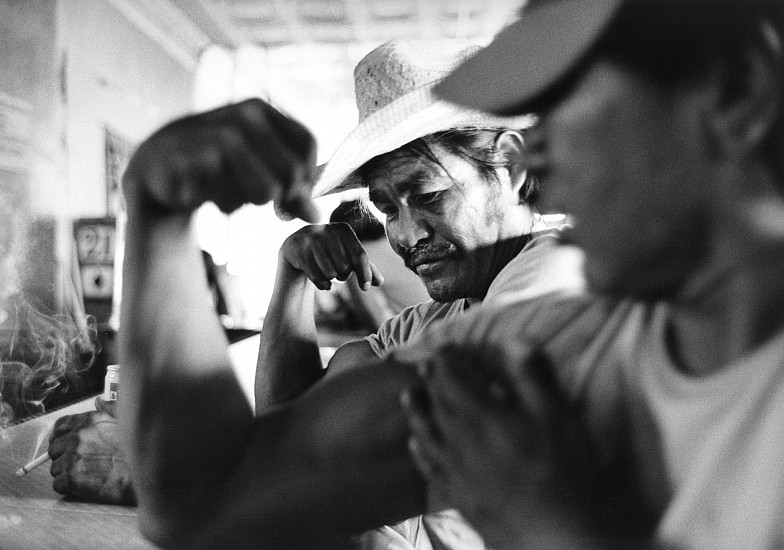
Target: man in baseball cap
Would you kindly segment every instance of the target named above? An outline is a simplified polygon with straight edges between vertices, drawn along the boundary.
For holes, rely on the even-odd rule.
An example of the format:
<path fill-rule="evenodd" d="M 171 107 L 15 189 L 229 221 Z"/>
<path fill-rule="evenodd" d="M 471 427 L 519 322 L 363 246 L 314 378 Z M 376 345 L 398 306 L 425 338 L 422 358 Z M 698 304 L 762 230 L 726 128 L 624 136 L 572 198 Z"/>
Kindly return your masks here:
<path fill-rule="evenodd" d="M 585 250 L 585 275 L 591 288 L 621 303 L 612 312 L 629 307 L 622 330 L 609 330 L 593 349 L 623 348 L 613 359 L 604 351 L 558 372 L 557 378 L 603 454 L 603 461 L 630 472 L 628 483 L 640 489 L 634 504 L 648 510 L 655 519 L 652 534 L 667 548 L 774 548 L 784 545 L 780 516 L 784 503 L 784 427 L 784 285 L 780 284 L 784 261 L 784 4 L 778 1 L 618 0 L 533 0 L 513 25 L 436 87 L 437 95 L 462 105 L 498 113 L 537 112 L 540 123 L 531 138 L 527 167 L 541 179 L 543 205 L 572 214 L 575 223 L 568 239 Z M 453 373 L 469 352 L 451 354 L 448 367 L 431 369 L 428 406 L 410 408 L 414 455 L 433 492 L 448 492 L 479 530 L 503 542 L 524 540 L 542 486 L 518 475 L 531 463 L 553 465 L 563 458 L 555 454 L 537 463 L 532 431 L 522 438 L 520 425 L 536 426 L 537 416 L 511 415 Z M 502 347 L 522 333 L 510 309 L 487 331 L 477 331 Z M 520 370 L 510 367 L 511 391 L 530 407 L 533 383 Z M 580 501 L 564 488 L 560 511 Z M 498 472 L 510 472 L 506 484 L 489 482 Z M 472 368 L 489 359 L 481 353 L 472 355 Z M 520 355 L 493 356 L 513 366 Z M 543 349 L 557 359 L 557 350 L 546 344 Z M 598 492 L 593 502 L 596 509 L 604 506 Z M 615 506 L 617 523 L 624 506 Z"/>

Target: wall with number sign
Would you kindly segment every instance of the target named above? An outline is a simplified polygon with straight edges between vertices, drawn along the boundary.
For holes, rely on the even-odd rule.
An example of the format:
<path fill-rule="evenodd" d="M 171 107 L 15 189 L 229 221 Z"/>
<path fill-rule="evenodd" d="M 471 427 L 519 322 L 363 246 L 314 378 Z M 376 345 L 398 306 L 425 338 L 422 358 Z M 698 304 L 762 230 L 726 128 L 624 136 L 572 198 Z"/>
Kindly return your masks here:
<path fill-rule="evenodd" d="M 19 240 L 28 244 L 20 268 L 23 287 L 40 299 L 41 305 L 54 308 L 63 303 L 74 256 L 74 220 L 115 215 L 120 203 L 117 181 L 134 146 L 160 125 L 191 110 L 194 68 L 175 58 L 117 7 L 123 3 L 117 0 L 0 0 L 0 198 L 23 215 L 27 235 Z"/>

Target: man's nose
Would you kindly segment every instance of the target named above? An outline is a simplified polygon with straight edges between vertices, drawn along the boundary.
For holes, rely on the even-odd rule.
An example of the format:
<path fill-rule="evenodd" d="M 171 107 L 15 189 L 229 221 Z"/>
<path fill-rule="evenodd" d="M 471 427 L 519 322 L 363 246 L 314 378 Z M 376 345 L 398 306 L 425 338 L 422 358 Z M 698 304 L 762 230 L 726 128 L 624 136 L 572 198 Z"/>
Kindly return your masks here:
<path fill-rule="evenodd" d="M 432 231 L 428 223 L 418 214 L 406 208 L 400 209 L 396 226 L 397 232 L 397 241 L 400 246 L 406 248 L 413 248 L 431 236 Z"/>

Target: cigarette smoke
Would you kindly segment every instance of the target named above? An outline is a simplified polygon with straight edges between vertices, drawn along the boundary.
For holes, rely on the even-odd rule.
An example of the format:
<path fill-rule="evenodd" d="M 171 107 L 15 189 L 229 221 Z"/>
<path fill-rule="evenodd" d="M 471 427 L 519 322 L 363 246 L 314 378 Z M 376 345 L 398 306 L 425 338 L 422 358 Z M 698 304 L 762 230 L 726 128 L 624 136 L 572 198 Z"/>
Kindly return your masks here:
<path fill-rule="evenodd" d="M 95 358 L 97 334 L 94 322 L 88 323 L 86 332 L 82 331 L 74 320 L 67 315 L 45 315 L 28 302 L 20 293 L 6 301 L 5 313 L 7 317 L 0 331 L 0 428 L 4 428 L 16 419 L 44 412 L 44 399 L 59 388 L 63 391 L 79 391 L 82 383 L 81 374 L 90 367 Z"/>
<path fill-rule="evenodd" d="M 0 194 L 0 430 L 21 418 L 44 412 L 45 399 L 55 391 L 79 391 L 83 385 L 82 374 L 90 368 L 97 354 L 97 327 L 94 319 L 85 316 L 82 310 L 59 314 L 45 314 L 34 305 L 20 285 L 17 265 L 21 259 L 26 224 L 22 216 Z"/>

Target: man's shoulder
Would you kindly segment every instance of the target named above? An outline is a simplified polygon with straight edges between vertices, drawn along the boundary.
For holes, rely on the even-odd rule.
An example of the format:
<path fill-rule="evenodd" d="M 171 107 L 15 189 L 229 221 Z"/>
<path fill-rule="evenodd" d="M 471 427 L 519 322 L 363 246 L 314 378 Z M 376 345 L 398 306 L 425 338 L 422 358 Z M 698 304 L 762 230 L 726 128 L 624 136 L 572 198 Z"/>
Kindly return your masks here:
<path fill-rule="evenodd" d="M 491 284 L 484 301 L 489 304 L 501 299 L 524 300 L 555 292 L 582 293 L 585 289 L 585 281 L 582 273 L 583 253 L 578 248 L 562 244 L 559 239 L 560 232 L 554 229 L 533 234 L 529 242 L 499 273 Z"/>
<path fill-rule="evenodd" d="M 406 308 L 398 314 L 390 318 L 383 323 L 377 332 L 365 338 L 370 344 L 376 354 L 381 356 L 391 349 L 406 343 L 420 334 L 426 329 L 437 322 L 458 318 L 465 309 L 465 299 L 460 299 L 450 302 L 438 302 L 430 300 Z"/>
<path fill-rule="evenodd" d="M 411 324 L 426 325 L 438 320 L 457 315 L 465 309 L 465 299 L 460 299 L 448 302 L 438 302 L 431 299 L 426 301 L 406 308 L 396 315 L 390 318 L 385 324 Z"/>

